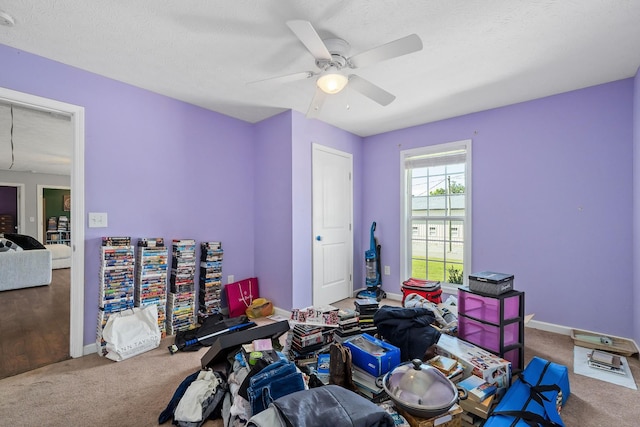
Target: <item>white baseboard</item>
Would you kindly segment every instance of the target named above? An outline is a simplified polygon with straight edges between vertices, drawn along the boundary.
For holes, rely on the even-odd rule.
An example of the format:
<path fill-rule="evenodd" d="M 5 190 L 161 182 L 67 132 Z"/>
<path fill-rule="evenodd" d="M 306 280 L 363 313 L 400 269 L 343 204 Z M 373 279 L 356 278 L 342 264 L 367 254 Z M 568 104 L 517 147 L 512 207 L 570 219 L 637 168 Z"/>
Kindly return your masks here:
<path fill-rule="evenodd" d="M 386 293 L 387 299 L 388 299 L 396 301 L 402 301 L 403 297 L 401 294 L 390 293 L 388 292 Z"/>
<path fill-rule="evenodd" d="M 570 336 L 572 331 L 574 328 L 538 321 L 532 320 L 524 326 L 541 330 L 560 334 Z M 613 339 L 618 339 L 622 340 L 629 341 L 634 345 L 636 349 L 640 349 L 637 344 L 634 340 L 630 338 L 617 336 L 596 331 L 586 330 L 580 330 L 591 334 L 605 336 L 609 337 Z M 638 357 L 640 358 L 640 354 Z"/>
<path fill-rule="evenodd" d="M 274 315 L 278 315 L 283 317 L 287 319 L 290 319 L 291 317 L 291 311 L 285 310 L 278 307 L 274 307 Z"/>
<path fill-rule="evenodd" d="M 572 328 L 560 325 L 553 324 L 545 322 L 534 320 L 530 320 L 532 321 L 527 322 L 525 326 L 533 329 L 537 329 L 545 331 L 570 336 Z"/>
<path fill-rule="evenodd" d="M 97 351 L 96 344 L 94 343 L 86 345 L 83 348 L 83 356 L 89 355 L 90 354 L 97 353 Z"/>

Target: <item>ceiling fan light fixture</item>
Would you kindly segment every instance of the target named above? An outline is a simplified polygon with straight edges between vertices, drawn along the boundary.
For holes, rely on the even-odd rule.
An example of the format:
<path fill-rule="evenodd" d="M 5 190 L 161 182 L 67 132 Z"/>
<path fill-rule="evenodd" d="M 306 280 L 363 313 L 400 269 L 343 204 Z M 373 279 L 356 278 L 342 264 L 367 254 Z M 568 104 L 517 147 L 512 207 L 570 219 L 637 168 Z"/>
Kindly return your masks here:
<path fill-rule="evenodd" d="M 323 91 L 328 94 L 335 94 L 343 90 L 347 83 L 348 83 L 348 79 L 345 75 L 337 73 L 328 73 L 321 76 L 317 79 L 317 86 Z"/>

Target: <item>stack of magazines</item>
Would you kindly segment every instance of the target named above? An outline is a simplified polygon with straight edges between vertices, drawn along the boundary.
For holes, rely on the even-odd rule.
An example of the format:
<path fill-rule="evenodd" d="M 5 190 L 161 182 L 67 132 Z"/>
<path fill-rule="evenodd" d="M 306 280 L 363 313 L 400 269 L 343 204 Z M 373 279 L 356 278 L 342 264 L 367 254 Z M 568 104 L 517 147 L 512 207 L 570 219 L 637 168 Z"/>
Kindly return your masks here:
<path fill-rule="evenodd" d="M 602 370 L 609 372 L 615 373 L 621 375 L 625 375 L 625 372 L 622 366 L 622 361 L 620 357 L 616 355 L 602 351 L 598 350 L 593 350 L 588 356 L 588 363 L 589 367 Z"/>

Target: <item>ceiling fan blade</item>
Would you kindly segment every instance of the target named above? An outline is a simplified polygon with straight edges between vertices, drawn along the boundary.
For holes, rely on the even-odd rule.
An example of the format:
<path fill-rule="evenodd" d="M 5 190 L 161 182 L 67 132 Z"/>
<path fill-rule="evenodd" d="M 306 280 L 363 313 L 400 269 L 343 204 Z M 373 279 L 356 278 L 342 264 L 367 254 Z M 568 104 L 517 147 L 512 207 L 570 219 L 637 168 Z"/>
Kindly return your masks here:
<path fill-rule="evenodd" d="M 412 34 L 361 53 L 355 55 L 349 58 L 348 62 L 351 68 L 358 68 L 367 66 L 379 62 L 411 53 L 422 50 L 423 46 L 422 42 L 419 36 L 415 34 Z"/>
<path fill-rule="evenodd" d="M 305 72 L 301 72 L 285 75 L 272 77 L 255 81 L 248 82 L 247 85 L 256 84 L 266 82 L 271 82 L 286 83 L 313 77 L 315 73 L 311 71 L 307 71 Z"/>
<path fill-rule="evenodd" d="M 306 115 L 307 118 L 315 118 L 319 116 L 319 113 L 326 98 L 326 93 L 319 88 L 316 87 L 316 91 L 310 105 Z"/>
<path fill-rule="evenodd" d="M 349 80 L 348 87 L 357 91 L 383 106 L 390 104 L 396 97 L 378 86 L 356 75 L 350 75 Z"/>
<path fill-rule="evenodd" d="M 309 21 L 299 20 L 287 21 L 287 25 L 305 46 L 315 59 L 331 60 L 331 55 L 326 46 Z"/>

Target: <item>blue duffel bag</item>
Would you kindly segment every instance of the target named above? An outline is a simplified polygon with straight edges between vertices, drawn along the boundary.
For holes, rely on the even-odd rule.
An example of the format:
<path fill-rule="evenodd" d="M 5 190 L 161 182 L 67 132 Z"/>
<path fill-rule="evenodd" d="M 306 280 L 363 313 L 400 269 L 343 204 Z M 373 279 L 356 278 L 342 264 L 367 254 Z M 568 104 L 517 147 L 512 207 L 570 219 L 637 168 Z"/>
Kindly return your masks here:
<path fill-rule="evenodd" d="M 538 357 L 534 357 L 517 379 L 507 391 L 484 425 L 486 427 L 565 427 L 560 415 L 560 411 L 570 394 L 568 371 L 566 366 L 547 361 Z"/>

